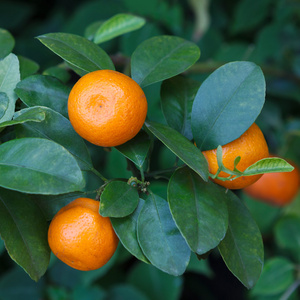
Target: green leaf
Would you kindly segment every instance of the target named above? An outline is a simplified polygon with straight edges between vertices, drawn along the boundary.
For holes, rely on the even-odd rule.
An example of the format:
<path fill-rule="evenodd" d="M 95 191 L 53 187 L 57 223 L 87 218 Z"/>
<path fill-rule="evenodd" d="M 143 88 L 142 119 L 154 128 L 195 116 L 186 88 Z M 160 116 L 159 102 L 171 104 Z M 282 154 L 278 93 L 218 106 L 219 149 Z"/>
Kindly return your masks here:
<path fill-rule="evenodd" d="M 132 77 L 137 83 L 143 87 L 169 78 L 179 74 L 185 71 L 199 59 L 200 53 L 198 46 L 193 43 L 178 37 L 172 36 L 156 36 L 145 41 L 138 46 L 132 55 L 131 70 Z"/>
<path fill-rule="evenodd" d="M 300 226 L 300 219 L 298 216 L 288 215 L 287 216 L 281 217 L 277 223 L 275 227 L 275 238 L 278 245 L 282 248 L 291 252 L 300 263 L 300 234 L 299 230 Z"/>
<path fill-rule="evenodd" d="M 78 69 L 84 73 L 88 73 L 94 71 L 104 69 L 108 69 L 115 70 L 114 66 L 110 58 L 107 53 L 98 46 L 92 42 L 85 38 L 77 35 L 66 33 L 51 33 L 43 35 L 37 37 L 42 43 L 52 51 L 59 56 L 64 60 L 70 65 Z"/>
<path fill-rule="evenodd" d="M 209 264 L 208 260 L 203 260 L 205 259 L 199 260 L 197 257 L 197 255 L 193 254 L 192 253 L 191 257 L 187 270 L 189 272 L 194 272 L 198 274 L 202 274 L 209 278 L 212 278 L 214 274 Z"/>
<path fill-rule="evenodd" d="M 252 288 L 260 277 L 263 266 L 263 257 L 264 255 L 262 237 L 258 227 L 247 209 L 238 197 L 232 192 L 228 190 L 228 198 L 227 203 L 229 215 L 229 220 L 228 229 L 225 237 L 218 247 L 221 255 L 228 268 L 247 288 Z"/>
<path fill-rule="evenodd" d="M 262 273 L 260 278 L 255 286 L 251 292 L 254 295 L 263 295 L 268 296 L 275 295 L 279 294 L 283 292 L 293 283 L 294 279 L 294 274 L 295 268 L 293 264 L 286 258 L 282 257 L 274 257 L 267 261 L 265 265 Z"/>
<path fill-rule="evenodd" d="M 174 277 L 176 276 L 171 276 L 159 270 L 151 265 L 140 263 L 134 266 L 130 271 L 128 278 L 129 283 L 135 286 L 146 295 L 147 295 L 148 299 L 155 300 L 179 300 L 183 287 L 183 276 Z"/>
<path fill-rule="evenodd" d="M 283 159 L 279 158 L 267 158 L 260 160 L 247 168 L 248 169 L 244 170 L 243 175 L 253 175 L 266 173 L 283 172 L 290 172 L 294 170 L 294 167 L 288 163 L 288 162 Z"/>
<path fill-rule="evenodd" d="M 92 299 L 103 300 L 107 299 L 106 291 L 100 287 L 98 286 L 86 286 L 78 285 L 73 289 L 71 294 L 71 298 L 69 298 L 67 299 L 74 300 L 88 300 Z M 57 300 L 61 300 L 60 298 Z"/>
<path fill-rule="evenodd" d="M 170 179 L 168 187 L 168 200 L 173 218 L 176 224 L 192 251 L 199 254 L 203 254 L 216 247 L 225 236 L 228 225 L 228 213 L 226 204 L 227 196 L 224 189 L 210 182 L 205 182 L 195 173 L 190 169 L 186 167 L 177 170 Z"/>
<path fill-rule="evenodd" d="M 106 299 L 113 300 L 148 300 L 148 298 L 138 289 L 133 286 L 126 284 L 116 284 L 118 285 L 114 285 L 108 292 L 108 295 Z"/>
<path fill-rule="evenodd" d="M 112 181 L 107 184 L 100 196 L 100 206 L 99 211 L 102 216 L 107 217 L 124 217 L 130 215 L 137 207 L 139 200 L 138 190 L 132 187 L 125 182 L 121 181 Z"/>
<path fill-rule="evenodd" d="M 19 55 L 18 57 L 20 65 L 20 69 L 21 79 L 22 80 L 36 73 L 39 69 L 39 65 L 35 62 L 32 60 L 25 57 Z"/>
<path fill-rule="evenodd" d="M 2 92 L 0 92 L 0 122 L 4 122 L 2 120 L 3 117 L 4 119 L 7 110 L 8 110 L 10 103 L 10 101 L 6 93 Z"/>
<path fill-rule="evenodd" d="M 134 138 L 124 144 L 121 145 L 116 147 L 116 149 L 133 162 L 139 167 L 137 168 L 142 168 L 144 162 L 150 149 L 151 141 L 148 135 L 144 131 L 140 131 Z"/>
<path fill-rule="evenodd" d="M 39 282 L 35 282 L 20 268 L 17 266 L 4 273 L 1 277 L 0 282 L 1 298 L 7 300 L 20 300 L 18 299 L 27 300 L 36 300 L 43 299 L 44 293 L 45 283 L 43 279 L 39 280 Z"/>
<path fill-rule="evenodd" d="M 40 122 L 44 120 L 45 120 L 45 113 L 43 108 L 39 107 L 31 107 L 33 108 L 29 108 L 23 109 L 15 113 L 12 121 L 8 121 L 0 123 L 0 128 L 8 126 L 10 126 L 32 121 L 33 122 Z M 1 92 L 0 94 L 0 103 L 1 101 Z"/>
<path fill-rule="evenodd" d="M 5 112 L 1 119 L 1 122 L 11 120 L 15 111 L 15 103 L 18 98 L 14 91 L 15 88 L 20 79 L 19 62 L 17 56 L 13 54 L 10 54 L 0 61 L 0 92 L 6 93 L 9 100 L 7 108 L 6 107 Z"/>
<path fill-rule="evenodd" d="M 87 39 L 92 41 L 94 38 L 95 34 L 100 26 L 105 22 L 101 20 L 102 21 L 96 21 L 92 23 L 88 26 L 86 28 L 84 33 L 84 37 L 87 38 Z"/>
<path fill-rule="evenodd" d="M 68 115 L 67 104 L 70 88 L 64 85 L 57 79 L 53 77 L 49 76 L 37 75 L 32 76 L 28 77 L 20 82 L 15 89 L 16 93 L 21 100 L 25 104 L 29 107 L 36 106 L 45 106 L 50 108 L 60 113 L 67 118 Z"/>
<path fill-rule="evenodd" d="M 173 128 L 190 140 L 193 138 L 191 127 L 191 114 L 193 102 L 200 85 L 200 83 L 191 79 L 179 76 L 172 78 L 167 80 L 162 83 L 161 90 L 161 97 L 162 109 L 166 120 L 169 126 Z"/>
<path fill-rule="evenodd" d="M 15 41 L 13 37 L 7 30 L 0 28 L 0 59 L 4 58 L 5 57 L 10 53 L 11 53 L 14 47 L 15 43 Z"/>
<path fill-rule="evenodd" d="M 66 83 L 70 80 L 71 76 L 68 69 L 67 68 L 66 64 L 62 65 L 61 65 L 50 67 L 45 70 L 44 69 L 43 75 L 46 75 L 55 77 L 61 81 L 61 82 Z"/>
<path fill-rule="evenodd" d="M 185 163 L 198 174 L 202 177 L 203 180 L 207 181 L 209 176 L 208 169 L 208 165 L 206 160 L 204 156 L 200 150 L 186 138 L 175 130 L 165 125 L 150 121 L 146 121 L 145 124 L 150 131 L 162 142 L 175 154 Z"/>
<path fill-rule="evenodd" d="M 201 85 L 194 100 L 191 118 L 193 135 L 197 146 L 202 150 L 216 149 L 218 145 L 224 145 L 238 138 L 253 124 L 260 112 L 264 104 L 265 98 L 265 81 L 264 76 L 260 68 L 252 62 L 232 62 L 222 66 L 212 73 Z"/>
<path fill-rule="evenodd" d="M 75 158 L 63 147 L 49 140 L 37 138 L 24 138 L 22 139 L 17 139 L 6 142 L 0 145 L 0 186 L 10 189 L 26 193 L 39 194 L 61 194 L 79 190 L 83 188 L 85 184 L 83 177 Z"/>
<path fill-rule="evenodd" d="M 145 19 L 144 19 L 140 17 L 128 14 L 117 14 L 106 21 L 102 24 L 96 32 L 94 38 L 94 42 L 97 44 L 110 40 L 116 37 L 124 34 L 138 29 L 142 27 L 145 23 Z"/>
<path fill-rule="evenodd" d="M 118 237 L 123 245 L 129 252 L 140 260 L 146 263 L 149 263 L 148 259 L 144 255 L 138 242 L 137 235 L 137 223 L 140 212 L 144 204 L 144 200 L 140 199 L 139 203 L 135 211 L 130 215 L 126 217 L 122 218 L 111 218 L 111 222 L 116 233 Z"/>
<path fill-rule="evenodd" d="M 152 264 L 161 270 L 169 274 L 176 276 L 183 274 L 188 264 L 190 257 L 190 251 L 184 239 L 181 235 L 172 218 L 168 204 L 166 201 L 158 196 L 151 193 L 147 198 L 144 205 L 141 210 L 138 220 L 138 240 L 143 252 Z"/>
<path fill-rule="evenodd" d="M 37 205 L 29 199 L 27 195 L 22 194 L 0 188 L 0 234 L 5 243 L 6 248 L 11 258 L 18 264 L 28 273 L 30 277 L 36 281 L 45 273 L 49 263 L 50 257 L 50 250 L 47 239 L 48 225 L 46 220 Z"/>
<path fill-rule="evenodd" d="M 71 124 L 69 120 L 60 114 L 49 108 L 39 106 L 30 108 L 40 109 L 45 115 L 45 120 L 39 123 L 35 122 L 28 122 L 18 126 L 16 132 L 18 138 L 29 137 L 36 137 L 48 139 L 53 141 L 59 144 L 65 148 L 76 158 L 77 162 L 82 170 L 91 170 L 93 167 L 92 163 L 91 158 L 86 145 L 82 138 L 76 133 Z"/>

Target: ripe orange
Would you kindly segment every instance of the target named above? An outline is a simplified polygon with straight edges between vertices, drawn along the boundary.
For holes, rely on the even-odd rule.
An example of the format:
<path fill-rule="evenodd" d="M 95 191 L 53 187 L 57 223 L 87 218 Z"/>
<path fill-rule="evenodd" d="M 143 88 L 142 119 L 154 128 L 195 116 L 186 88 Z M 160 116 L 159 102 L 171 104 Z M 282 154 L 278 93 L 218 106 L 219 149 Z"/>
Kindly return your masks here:
<path fill-rule="evenodd" d="M 222 151 L 223 165 L 232 171 L 234 167 L 234 161 L 237 156 L 241 156 L 241 159 L 237 166 L 238 171 L 244 171 L 248 167 L 259 160 L 268 157 L 269 153 L 266 141 L 259 127 L 254 122 L 248 130 L 237 139 L 223 146 L 222 147 Z M 259 179 L 263 175 L 254 175 L 252 176 L 243 176 L 233 180 L 227 181 L 222 181 L 217 178 L 212 181 L 229 189 L 240 189 L 250 185 Z M 218 169 L 217 156 L 216 157 L 217 149 L 202 151 L 208 163 L 210 174 L 216 174 Z M 219 177 L 227 177 L 230 175 L 225 172 L 220 172 Z"/>
<path fill-rule="evenodd" d="M 280 206 L 284 206 L 290 203 L 294 199 L 297 194 L 299 190 L 300 180 L 300 174 L 298 169 L 294 162 L 290 161 L 288 162 L 296 168 L 291 172 L 269 173 L 264 174 L 261 179 L 249 186 L 244 189 L 245 192 L 252 197 L 274 205 Z"/>
<path fill-rule="evenodd" d="M 93 270 L 100 268 L 108 262 L 116 250 L 118 243 L 118 239 L 115 233 L 108 217 L 102 217 L 99 213 L 99 202 L 88 198 L 78 198 L 61 209 L 55 216 L 51 222 L 48 232 L 48 243 L 53 253 L 62 261 L 73 268 L 84 271 Z"/>
<path fill-rule="evenodd" d="M 140 86 L 131 78 L 119 72 L 110 70 L 99 70 L 87 74 L 80 78 L 71 90 L 68 101 L 68 111 L 70 122 L 77 133 L 86 140 L 98 146 L 109 147 L 117 146 L 126 142 L 134 137 L 140 130 L 145 120 L 147 112 L 147 101 L 144 93 Z"/>

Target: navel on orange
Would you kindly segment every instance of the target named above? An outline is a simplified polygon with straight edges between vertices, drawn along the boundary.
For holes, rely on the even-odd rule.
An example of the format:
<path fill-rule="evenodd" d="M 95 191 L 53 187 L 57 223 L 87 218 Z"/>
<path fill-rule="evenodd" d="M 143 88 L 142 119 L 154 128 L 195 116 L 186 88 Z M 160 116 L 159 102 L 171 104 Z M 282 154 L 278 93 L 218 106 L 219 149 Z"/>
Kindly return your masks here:
<path fill-rule="evenodd" d="M 237 156 L 241 156 L 241 159 L 237 166 L 238 171 L 244 171 L 248 167 L 259 160 L 268 157 L 269 153 L 267 144 L 263 134 L 258 126 L 254 122 L 252 126 L 237 139 L 223 146 L 222 147 L 222 151 L 223 165 L 230 170 L 233 170 L 234 166 L 234 161 Z M 229 189 L 240 189 L 250 185 L 257 181 L 262 175 L 255 175 L 251 176 L 243 176 L 233 180 L 225 181 L 217 179 L 213 179 L 214 182 Z M 208 163 L 210 173 L 215 175 L 218 170 L 217 155 L 217 149 L 202 151 Z M 220 172 L 219 177 L 227 177 L 230 175 L 224 172 Z"/>
<path fill-rule="evenodd" d="M 68 101 L 68 111 L 70 122 L 77 133 L 86 140 L 96 145 L 106 147 L 111 147 L 121 145 L 134 137 L 140 130 L 145 120 L 147 112 L 147 101 L 144 93 L 140 86 L 131 78 L 121 73 L 111 70 L 99 70 L 87 74 L 80 78 L 71 90 Z"/>
<path fill-rule="evenodd" d="M 99 213 L 99 202 L 88 198 L 78 198 L 61 209 L 54 217 L 50 224 L 48 232 L 48 243 L 53 253 L 62 261 L 73 268 L 84 271 L 93 270 L 100 268 L 108 262 L 115 252 L 118 244 L 118 238 L 115 233 L 108 217 L 102 217 Z"/>

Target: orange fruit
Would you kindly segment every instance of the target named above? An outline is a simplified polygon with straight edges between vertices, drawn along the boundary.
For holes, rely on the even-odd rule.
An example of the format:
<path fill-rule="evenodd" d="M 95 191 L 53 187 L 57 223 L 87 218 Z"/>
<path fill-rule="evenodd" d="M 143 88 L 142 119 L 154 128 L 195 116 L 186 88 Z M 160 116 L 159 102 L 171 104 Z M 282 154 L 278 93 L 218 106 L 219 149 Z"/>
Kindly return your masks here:
<path fill-rule="evenodd" d="M 66 264 L 75 269 L 85 271 L 98 269 L 108 262 L 115 252 L 118 244 L 118 239 L 115 233 L 108 217 L 102 217 L 99 213 L 99 202 L 88 198 L 78 198 L 61 209 L 55 216 L 51 222 L 48 232 L 48 243 L 53 253 L 62 261 Z"/>
<path fill-rule="evenodd" d="M 261 200 L 270 204 L 280 206 L 284 206 L 292 202 L 299 190 L 300 180 L 300 174 L 298 169 L 294 162 L 290 161 L 289 162 L 295 169 L 291 172 L 269 173 L 264 174 L 258 181 L 244 189 L 247 194 L 256 199 Z"/>
<path fill-rule="evenodd" d="M 259 160 L 268 157 L 269 153 L 267 144 L 263 134 L 258 126 L 254 122 L 247 131 L 242 134 L 239 138 L 223 146 L 222 147 L 222 151 L 223 165 L 230 170 L 233 170 L 234 166 L 234 161 L 237 156 L 241 157 L 240 161 L 237 166 L 238 171 L 244 171 L 248 167 Z M 213 179 L 214 182 L 229 189 L 240 189 L 250 185 L 257 181 L 262 175 L 255 175 L 251 176 L 243 176 L 232 180 L 224 181 L 217 179 Z M 212 174 L 216 174 L 218 169 L 217 156 L 217 149 L 202 151 L 208 163 L 209 171 Z M 218 177 L 229 177 L 228 173 L 221 171 Z"/>
<path fill-rule="evenodd" d="M 69 95 L 68 102 L 68 111 L 70 122 L 77 133 L 86 140 L 96 145 L 106 147 L 111 147 L 121 145 L 134 137 L 140 130 L 144 123 L 147 112 L 147 101 L 144 93 L 140 86 L 131 78 L 119 72 L 110 70 L 99 70 L 87 74 L 80 78 L 73 87 Z"/>

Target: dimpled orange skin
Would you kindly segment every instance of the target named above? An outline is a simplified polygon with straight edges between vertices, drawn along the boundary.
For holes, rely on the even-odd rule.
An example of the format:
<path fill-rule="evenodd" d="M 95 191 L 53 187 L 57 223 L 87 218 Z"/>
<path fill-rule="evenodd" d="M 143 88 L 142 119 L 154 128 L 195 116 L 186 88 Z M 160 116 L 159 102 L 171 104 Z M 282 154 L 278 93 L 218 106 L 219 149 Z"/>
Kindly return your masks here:
<path fill-rule="evenodd" d="M 55 216 L 51 222 L 48 232 L 48 243 L 53 253 L 62 261 L 66 264 L 75 269 L 85 271 L 94 270 L 100 268 L 108 262 L 115 252 L 119 241 L 115 233 L 108 217 L 102 217 L 99 213 L 99 202 L 88 198 L 78 198 L 61 209 Z"/>
<path fill-rule="evenodd" d="M 105 147 L 111 147 L 121 145 L 134 137 L 140 130 L 144 123 L 147 112 L 147 101 L 144 93 L 140 86 L 131 78 L 119 72 L 110 70 L 99 70 L 87 74 L 80 78 L 71 90 L 68 101 L 68 111 L 70 122 L 77 133 L 82 137 L 93 144 Z"/>
<path fill-rule="evenodd" d="M 292 202 L 296 196 L 299 191 L 300 179 L 300 174 L 298 168 L 293 162 L 289 161 L 289 162 L 295 169 L 291 172 L 269 173 L 264 174 L 261 179 L 249 186 L 244 189 L 247 194 L 254 198 L 273 205 L 278 206 L 284 206 Z"/>
<path fill-rule="evenodd" d="M 259 160 L 268 157 L 269 153 L 267 144 L 263 134 L 258 126 L 254 122 L 248 130 L 237 139 L 223 146 L 222 147 L 222 154 L 223 162 L 224 166 L 233 171 L 234 165 L 234 159 L 238 156 L 242 157 L 237 166 L 237 170 L 244 171 L 248 167 Z M 212 180 L 216 183 L 229 189 L 240 189 L 250 185 L 257 181 L 262 175 L 256 175 L 252 176 L 243 176 L 238 178 L 234 180 L 226 181 L 222 181 L 218 179 Z M 207 160 L 209 167 L 209 172 L 212 174 L 216 174 L 218 167 L 217 158 L 216 154 L 218 149 L 214 149 L 202 152 Z M 230 175 L 224 172 L 220 172 L 219 177 L 227 177 Z"/>

